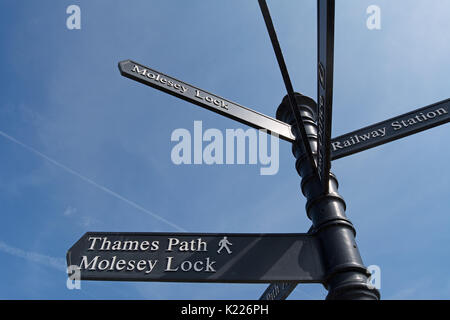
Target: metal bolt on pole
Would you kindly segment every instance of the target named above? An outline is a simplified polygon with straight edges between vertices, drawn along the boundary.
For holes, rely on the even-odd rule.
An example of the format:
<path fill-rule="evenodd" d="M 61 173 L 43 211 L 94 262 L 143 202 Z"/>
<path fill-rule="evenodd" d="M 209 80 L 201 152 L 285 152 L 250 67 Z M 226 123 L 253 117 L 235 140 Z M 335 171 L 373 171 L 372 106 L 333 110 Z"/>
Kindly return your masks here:
<path fill-rule="evenodd" d="M 356 233 L 354 226 L 345 215 L 346 205 L 345 200 L 338 194 L 338 182 L 334 174 L 330 173 L 328 193 L 323 193 L 323 188 L 314 168 L 309 160 L 298 138 L 293 144 L 293 153 L 296 159 L 296 170 L 302 178 L 301 189 L 307 200 L 306 211 L 308 218 L 312 221 L 314 232 L 318 238 L 321 248 L 322 261 L 326 271 L 326 275 L 323 284 L 328 291 L 327 300 L 345 300 L 349 299 L 362 300 L 377 300 L 381 297 L 379 291 L 369 284 L 370 273 L 363 264 L 355 239 Z M 309 142 L 314 157 L 317 162 L 317 106 L 313 99 L 296 93 L 295 98 L 302 117 Z M 296 137 L 300 137 L 287 95 L 278 108 L 276 118 L 291 125 Z"/>

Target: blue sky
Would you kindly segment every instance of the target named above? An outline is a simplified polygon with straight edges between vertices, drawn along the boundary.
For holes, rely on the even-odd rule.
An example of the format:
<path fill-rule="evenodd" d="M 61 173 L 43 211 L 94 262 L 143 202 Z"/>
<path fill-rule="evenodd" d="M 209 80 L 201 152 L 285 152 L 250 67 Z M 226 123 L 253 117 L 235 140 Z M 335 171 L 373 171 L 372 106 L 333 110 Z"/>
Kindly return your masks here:
<path fill-rule="evenodd" d="M 273 117 L 285 91 L 257 1 L 112 1 L 1 0 L 0 5 L 1 76 L 0 127 L 0 212 L 2 219 L 0 226 L 0 299 L 257 299 L 268 285 L 262 284 L 227 284 L 82 282 L 82 290 L 66 289 L 65 253 L 86 231 L 173 232 L 176 228 L 154 217 L 161 217 L 189 232 L 258 233 L 306 232 L 310 228 L 289 143 L 280 141 L 280 171 L 274 176 L 260 176 L 258 165 L 174 165 L 171 160 L 171 133 L 178 128 L 193 130 L 194 120 L 202 120 L 204 128 L 229 129 L 246 127 L 226 118 L 120 76 L 116 63 L 130 59 Z M 449 240 L 450 218 L 448 124 L 333 162 L 332 169 L 340 181 L 340 192 L 347 202 L 347 214 L 357 229 L 357 240 L 365 265 L 380 265 L 382 299 L 450 299 L 450 279 L 447 274 L 450 261 Z M 450 41 L 449 1 L 402 0 L 336 1 L 333 137 L 450 97 L 448 85 Z M 316 1 L 267 1 L 295 90 L 316 99 Z M 320 285 L 299 285 L 288 299 L 324 299 L 327 291 Z M 81 30 L 68 30 L 66 8 L 73 3 L 81 7 Z M 366 8 L 373 3 L 381 8 L 381 30 L 368 30 Z"/>

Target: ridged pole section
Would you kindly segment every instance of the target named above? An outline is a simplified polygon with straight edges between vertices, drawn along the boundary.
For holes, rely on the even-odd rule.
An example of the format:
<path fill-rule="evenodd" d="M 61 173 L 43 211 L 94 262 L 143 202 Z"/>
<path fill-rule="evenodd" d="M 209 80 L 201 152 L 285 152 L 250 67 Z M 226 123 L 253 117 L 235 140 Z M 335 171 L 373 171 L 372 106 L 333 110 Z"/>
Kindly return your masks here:
<path fill-rule="evenodd" d="M 345 215 L 346 203 L 338 192 L 338 182 L 336 177 L 330 172 L 329 192 L 324 194 L 317 174 L 314 174 L 314 169 L 297 139 L 293 144 L 292 151 L 296 159 L 296 169 L 301 178 L 301 190 L 307 200 L 306 211 L 308 218 L 312 221 L 314 233 L 318 238 L 321 247 L 322 261 L 326 271 L 326 275 L 323 284 L 328 291 L 327 300 L 346 300 L 350 299 L 361 300 L 378 300 L 380 296 L 379 291 L 372 287 L 369 282 L 370 273 L 363 264 L 355 239 L 356 233 L 354 226 Z M 297 106 L 300 110 L 311 148 L 316 161 L 317 151 L 317 106 L 313 99 L 297 93 L 295 95 Z M 277 110 L 277 119 L 292 125 L 294 134 L 299 137 L 287 95 Z"/>

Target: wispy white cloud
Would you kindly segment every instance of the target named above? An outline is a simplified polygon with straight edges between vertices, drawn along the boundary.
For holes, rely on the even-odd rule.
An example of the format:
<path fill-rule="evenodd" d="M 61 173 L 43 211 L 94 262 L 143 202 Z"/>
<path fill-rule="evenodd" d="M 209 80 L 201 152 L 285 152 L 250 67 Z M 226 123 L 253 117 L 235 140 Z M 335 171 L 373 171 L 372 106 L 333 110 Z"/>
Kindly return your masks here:
<path fill-rule="evenodd" d="M 63 215 L 66 216 L 70 216 L 76 213 L 77 211 L 77 209 L 73 207 L 69 206 L 64 210 L 64 211 Z"/>
<path fill-rule="evenodd" d="M 67 274 L 67 270 L 66 263 L 65 259 L 49 256 L 41 253 L 26 251 L 22 249 L 14 247 L 0 240 L 0 252 L 8 254 L 15 257 L 22 258 L 32 263 L 36 263 L 43 266 L 58 270 Z M 77 292 L 81 292 L 82 294 L 87 296 L 93 299 L 100 299 L 97 296 L 85 290 L 77 290 Z M 113 290 L 119 294 L 124 294 L 113 288 L 109 288 L 109 290 Z M 107 285 L 101 284 L 99 285 L 107 287 Z"/>
<path fill-rule="evenodd" d="M 76 223 L 80 225 L 84 228 L 92 227 L 93 225 L 97 225 L 101 224 L 101 221 L 93 217 L 80 214 L 78 211 L 78 209 L 69 205 L 70 206 L 67 206 L 63 213 L 63 216 L 67 217 L 69 219 L 74 219 Z"/>

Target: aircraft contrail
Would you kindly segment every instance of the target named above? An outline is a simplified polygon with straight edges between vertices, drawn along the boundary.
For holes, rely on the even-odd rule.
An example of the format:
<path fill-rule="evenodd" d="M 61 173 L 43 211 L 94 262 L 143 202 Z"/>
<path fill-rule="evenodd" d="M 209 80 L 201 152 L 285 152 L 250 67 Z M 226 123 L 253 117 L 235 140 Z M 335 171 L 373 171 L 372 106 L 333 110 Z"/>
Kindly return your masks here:
<path fill-rule="evenodd" d="M 27 260 L 51 267 L 60 271 L 66 272 L 67 269 L 65 265 L 65 259 L 52 257 L 38 253 L 34 252 L 28 252 L 18 248 L 13 247 L 1 241 L 0 242 L 0 252 L 4 252 L 17 257 L 23 258 Z"/>
<path fill-rule="evenodd" d="M 120 195 L 106 187 L 103 186 L 88 178 L 66 166 L 51 158 L 42 153 L 35 149 L 19 141 L 11 136 L 7 134 L 0 130 L 0 135 L 13 142 L 19 145 L 38 156 L 50 162 L 69 173 L 83 180 L 88 183 L 118 199 L 123 201 L 133 207 L 174 228 L 180 231 L 185 232 L 186 230 L 162 217 L 150 211 L 138 204 Z"/>

